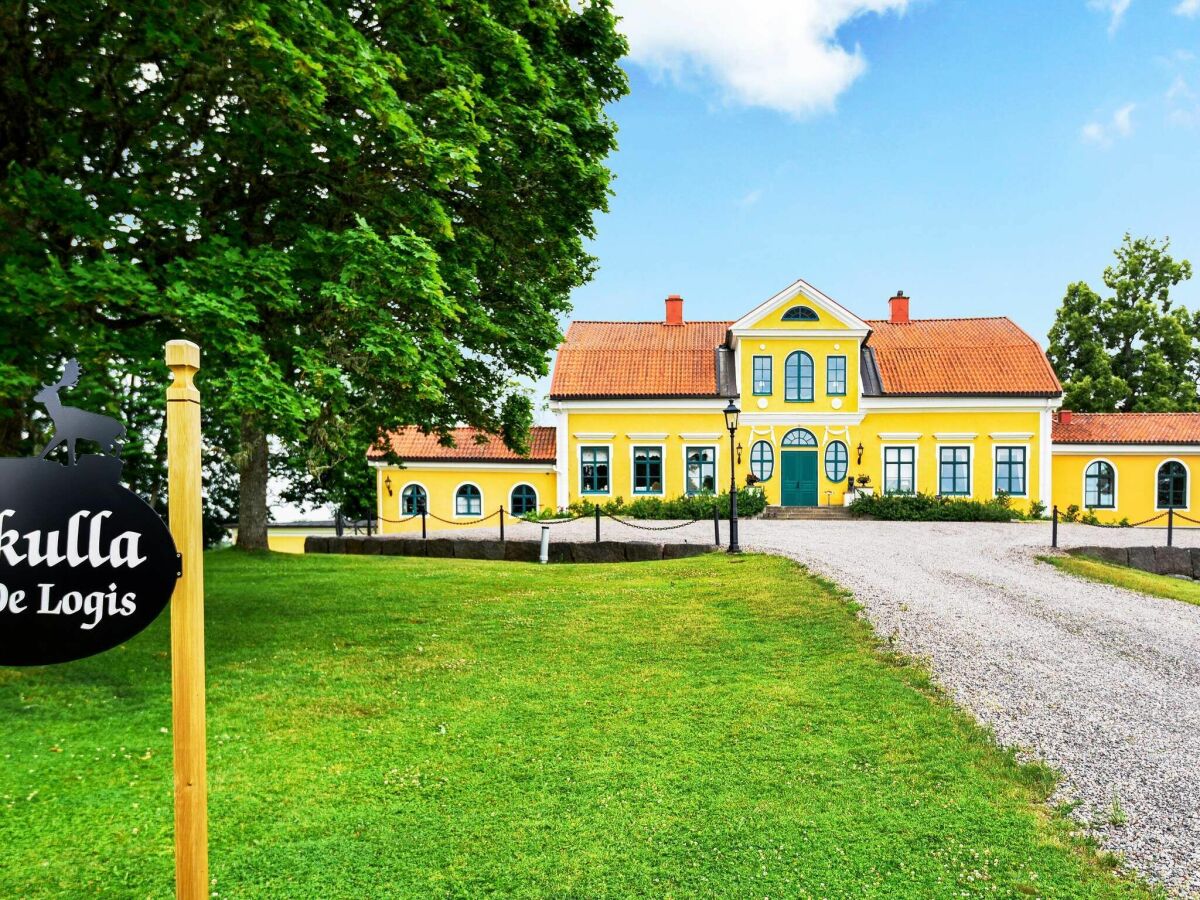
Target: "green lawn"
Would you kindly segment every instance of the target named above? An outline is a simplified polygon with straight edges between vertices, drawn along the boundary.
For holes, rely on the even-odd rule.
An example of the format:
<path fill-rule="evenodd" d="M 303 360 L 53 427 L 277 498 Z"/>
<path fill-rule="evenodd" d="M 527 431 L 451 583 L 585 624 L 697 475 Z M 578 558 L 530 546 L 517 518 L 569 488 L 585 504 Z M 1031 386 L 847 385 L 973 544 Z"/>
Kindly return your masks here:
<path fill-rule="evenodd" d="M 845 598 L 782 558 L 718 555 L 668 563 L 543 567 L 501 563 L 369 557 L 248 556 L 225 550 L 209 556 L 208 630 L 212 873 L 220 897 L 561 896 L 947 897 L 952 896 L 1142 897 L 1144 889 L 1117 878 L 1041 804 L 1053 781 L 1043 768 L 1019 766 L 950 705 L 931 694 L 923 670 L 879 654 Z M 146 633 L 105 656 L 53 668 L 0 671 L 0 712 L 5 726 L 0 788 L 0 896 L 168 896 L 172 885 L 168 659 L 166 616 Z"/>
<path fill-rule="evenodd" d="M 1154 574 L 1130 567 L 1109 563 L 1086 555 L 1044 556 L 1039 559 L 1073 575 L 1151 595 L 1200 605 L 1200 583 L 1194 581 Z"/>

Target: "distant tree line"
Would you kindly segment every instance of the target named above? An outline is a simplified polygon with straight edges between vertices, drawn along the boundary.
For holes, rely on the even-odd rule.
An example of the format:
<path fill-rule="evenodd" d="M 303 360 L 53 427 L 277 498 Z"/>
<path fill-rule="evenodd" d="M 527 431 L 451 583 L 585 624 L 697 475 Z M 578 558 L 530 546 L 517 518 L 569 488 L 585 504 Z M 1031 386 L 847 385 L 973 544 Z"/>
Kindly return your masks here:
<path fill-rule="evenodd" d="M 126 449 L 126 473 L 133 487 L 160 504 L 164 498 L 163 341 L 188 337 L 201 344 L 209 515 L 237 515 L 243 546 L 266 547 L 268 477 L 282 476 L 292 499 L 363 505 L 371 490 L 364 454 L 381 429 L 410 423 L 441 433 L 458 422 L 479 426 L 522 450 L 532 419 L 532 401 L 518 383 L 544 375 L 572 289 L 589 280 L 595 263 L 584 247 L 609 196 L 615 127 L 604 109 L 628 90 L 619 61 L 626 49 L 607 0 L 445 3 L 440 0 L 228 0 L 125 0 L 33 0 L 0 8 L 0 430 L 0 455 L 28 454 L 45 439 L 46 426 L 30 399 L 68 357 L 79 357 L 84 377 L 67 402 L 118 413 L 140 440 Z"/>

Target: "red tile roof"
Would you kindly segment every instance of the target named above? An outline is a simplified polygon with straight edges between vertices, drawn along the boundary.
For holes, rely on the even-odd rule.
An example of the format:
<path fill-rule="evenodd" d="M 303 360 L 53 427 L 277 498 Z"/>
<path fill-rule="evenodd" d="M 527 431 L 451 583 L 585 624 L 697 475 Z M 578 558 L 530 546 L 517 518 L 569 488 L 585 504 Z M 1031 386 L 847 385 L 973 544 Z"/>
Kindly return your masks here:
<path fill-rule="evenodd" d="M 1064 424 L 1056 417 L 1052 431 L 1054 444 L 1096 443 L 1101 444 L 1200 444 L 1200 413 L 1085 413 L 1071 412 L 1071 424 Z"/>
<path fill-rule="evenodd" d="M 1040 345 L 1008 318 L 926 319 L 894 324 L 886 320 L 867 321 L 872 331 L 867 343 L 874 351 L 880 373 L 884 395 L 948 395 L 1053 397 L 1061 394 L 1061 386 Z"/>
<path fill-rule="evenodd" d="M 715 351 L 724 341 L 730 322 L 687 322 L 682 325 L 666 325 L 660 322 L 584 322 L 572 322 L 558 351 L 550 391 L 551 399 L 584 399 L 707 397 L 718 397 Z"/>
<path fill-rule="evenodd" d="M 531 429 L 529 456 L 519 456 L 504 445 L 500 437 L 469 427 L 451 429 L 454 446 L 448 447 L 440 443 L 437 434 L 424 434 L 412 426 L 392 432 L 387 436 L 393 452 L 404 461 L 457 461 L 514 463 L 531 462 L 554 462 L 556 457 L 556 430 L 552 427 L 536 426 Z M 368 452 L 368 459 L 382 459 L 385 453 L 373 449 Z"/>

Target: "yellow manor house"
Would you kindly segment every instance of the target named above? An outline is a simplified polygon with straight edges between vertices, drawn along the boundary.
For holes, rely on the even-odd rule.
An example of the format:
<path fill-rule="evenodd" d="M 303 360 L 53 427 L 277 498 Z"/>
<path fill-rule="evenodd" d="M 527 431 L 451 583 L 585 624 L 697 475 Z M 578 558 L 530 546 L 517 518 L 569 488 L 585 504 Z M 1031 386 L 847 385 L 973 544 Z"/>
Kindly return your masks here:
<path fill-rule="evenodd" d="M 566 507 L 573 502 L 660 497 L 728 490 L 731 453 L 737 484 L 759 484 L 773 507 L 843 506 L 857 491 L 916 492 L 984 500 L 1005 493 L 1024 509 L 1035 503 L 1092 510 L 1103 522 L 1140 521 L 1172 507 L 1187 514 L 1192 505 L 1191 470 L 1200 459 L 1200 414 L 1076 413 L 1061 410 L 1062 388 L 1041 346 L 1007 317 L 914 319 L 903 291 L 889 299 L 888 319 L 864 320 L 804 281 L 799 280 L 733 322 L 686 322 L 682 297 L 669 296 L 662 320 L 639 322 L 573 322 L 557 354 L 549 396 L 555 425 L 534 427 L 527 456 L 517 456 L 493 436 L 456 428 L 451 447 L 410 427 L 386 436 L 403 466 L 388 464 L 382 451 L 369 454 L 377 471 L 378 511 L 384 533 L 419 529 L 420 521 L 399 522 L 422 510 L 455 524 L 490 516 L 502 508 L 515 515 Z M 733 441 L 726 429 L 725 409 L 732 400 L 741 409 Z"/>

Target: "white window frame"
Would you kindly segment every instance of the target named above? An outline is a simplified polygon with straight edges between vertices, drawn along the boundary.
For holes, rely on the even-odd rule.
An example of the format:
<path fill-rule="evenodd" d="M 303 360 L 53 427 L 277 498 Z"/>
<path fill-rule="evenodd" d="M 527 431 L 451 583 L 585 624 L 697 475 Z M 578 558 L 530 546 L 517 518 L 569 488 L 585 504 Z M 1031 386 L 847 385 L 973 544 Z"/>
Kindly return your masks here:
<path fill-rule="evenodd" d="M 964 499 L 973 499 L 975 482 L 973 469 L 975 462 L 974 445 L 960 441 L 948 441 L 935 444 L 935 459 L 936 465 L 935 480 L 937 488 L 937 495 L 953 498 Z M 943 494 L 941 476 L 941 454 L 943 449 L 966 449 L 968 453 L 967 467 L 968 489 L 966 493 Z"/>
<path fill-rule="evenodd" d="M 1158 477 L 1162 467 L 1171 462 L 1176 462 L 1183 466 L 1186 478 L 1185 505 L 1181 507 L 1175 506 L 1175 510 L 1190 511 L 1190 501 L 1192 490 L 1192 484 L 1190 468 L 1182 459 L 1175 457 L 1169 457 L 1160 461 L 1154 471 L 1154 494 L 1156 511 L 1166 511 L 1169 507 L 1158 505 Z"/>
<path fill-rule="evenodd" d="M 1025 449 L 1025 471 L 1024 475 L 1025 487 L 1025 492 L 1021 494 L 1010 493 L 1009 496 L 1027 499 L 1031 496 L 1030 485 L 1031 451 L 1031 445 L 1027 443 L 998 443 L 993 446 L 993 462 L 991 482 L 991 488 L 993 496 L 998 496 L 996 485 L 998 469 L 998 450 L 1003 449 Z"/>
<path fill-rule="evenodd" d="M 686 444 L 682 447 L 683 479 L 683 496 L 700 496 L 703 492 L 690 493 L 688 489 L 688 450 L 693 449 L 712 449 L 714 453 L 714 483 L 713 496 L 721 493 L 721 446 L 720 442 L 699 442 L 701 443 Z"/>
<path fill-rule="evenodd" d="M 1119 510 L 1119 469 L 1113 461 L 1104 457 L 1095 457 L 1088 459 L 1082 468 L 1081 475 L 1081 501 L 1080 508 L 1085 511 L 1092 510 L 1098 510 L 1107 512 Z M 1109 507 L 1098 506 L 1089 508 L 1086 503 L 1087 497 L 1087 473 L 1092 464 L 1097 462 L 1105 462 L 1111 467 L 1113 474 L 1113 505 Z"/>
<path fill-rule="evenodd" d="M 612 443 L 584 441 L 580 441 L 576 446 L 576 459 L 575 474 L 579 481 L 577 488 L 579 496 L 583 498 L 592 497 L 613 497 L 614 474 L 613 470 L 614 456 Z M 608 448 L 608 464 L 609 468 L 608 487 L 607 491 L 585 491 L 583 486 L 582 469 L 582 451 L 585 447 L 592 448 Z"/>
<path fill-rule="evenodd" d="M 633 497 L 665 497 L 667 481 L 667 457 L 666 444 L 654 441 L 631 441 L 629 450 L 630 468 L 630 492 Z M 660 459 L 662 486 L 658 492 L 636 490 L 636 473 L 635 448 L 657 448 L 660 452 Z"/>
<path fill-rule="evenodd" d="M 403 485 L 398 495 L 397 506 L 398 513 L 396 518 L 404 518 L 408 515 L 403 510 L 403 500 L 405 491 L 412 487 L 418 487 L 423 491 L 426 499 L 426 512 L 430 512 L 431 502 L 431 496 L 427 487 L 422 483 L 418 481 L 410 481 Z"/>
<path fill-rule="evenodd" d="M 533 490 L 535 499 L 534 504 L 534 512 L 541 511 L 540 493 L 534 484 L 529 481 L 517 481 L 509 487 L 506 498 L 508 506 L 508 512 L 514 516 L 519 515 L 512 510 L 512 495 L 517 486 L 526 486 Z"/>
<path fill-rule="evenodd" d="M 480 485 L 473 481 L 463 481 L 456 486 L 452 495 L 453 511 L 453 518 L 458 519 L 481 519 L 484 515 L 484 511 L 486 508 L 485 495 Z M 458 511 L 458 494 L 461 489 L 467 485 L 475 487 L 479 493 L 480 501 L 480 513 L 476 515 L 470 514 L 460 514 Z"/>
<path fill-rule="evenodd" d="M 913 452 L 913 495 L 919 493 L 919 444 L 910 442 L 881 443 L 881 477 L 880 492 L 882 496 L 888 494 L 887 487 L 886 453 L 889 448 L 912 448 Z"/>
<path fill-rule="evenodd" d="M 774 444 L 772 440 L 755 436 L 751 440 L 749 453 L 747 457 L 747 465 L 750 472 L 753 473 L 753 450 L 756 445 L 760 443 L 766 444 L 772 450 L 771 469 L 771 475 L 764 479 L 760 479 L 760 483 L 772 480 L 779 463 L 779 450 Z"/>

